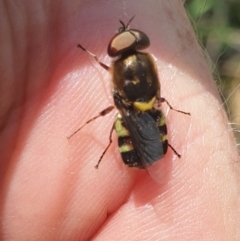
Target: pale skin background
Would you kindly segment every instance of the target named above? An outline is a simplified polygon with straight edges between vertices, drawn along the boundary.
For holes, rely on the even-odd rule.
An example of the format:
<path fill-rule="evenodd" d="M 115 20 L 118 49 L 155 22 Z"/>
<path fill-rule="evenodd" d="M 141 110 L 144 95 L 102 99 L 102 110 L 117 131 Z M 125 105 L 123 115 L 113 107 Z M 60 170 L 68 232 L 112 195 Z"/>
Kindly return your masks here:
<path fill-rule="evenodd" d="M 240 240 L 240 182 L 239 158 L 235 142 L 216 88 L 181 2 L 175 0 L 159 1 L 85 1 L 30 1 L 0 1 L 0 100 L 1 204 L 0 208 L 1 221 L 0 240 L 152 240 Z M 110 75 L 96 64 L 87 54 L 76 48 L 78 42 L 99 56 L 104 63 L 111 64 L 106 54 L 106 47 L 110 39 L 119 26 L 119 19 L 125 22 L 134 15 L 136 16 L 131 26 L 147 33 L 151 41 L 151 46 L 147 51 L 155 55 L 161 81 L 161 93 L 174 107 L 191 113 L 191 117 L 171 111 L 167 112 L 167 122 L 169 134 L 169 141 L 182 156 L 179 160 L 170 150 L 161 162 L 167 167 L 160 183 L 156 184 L 146 172 L 130 169 L 123 164 L 118 152 L 115 133 L 113 144 L 105 156 L 97 171 L 94 166 L 108 142 L 108 134 L 114 119 L 113 113 L 89 125 L 69 141 L 65 138 L 90 118 L 112 103 L 109 89 Z M 164 104 L 163 109 L 166 114 L 168 108 Z"/>

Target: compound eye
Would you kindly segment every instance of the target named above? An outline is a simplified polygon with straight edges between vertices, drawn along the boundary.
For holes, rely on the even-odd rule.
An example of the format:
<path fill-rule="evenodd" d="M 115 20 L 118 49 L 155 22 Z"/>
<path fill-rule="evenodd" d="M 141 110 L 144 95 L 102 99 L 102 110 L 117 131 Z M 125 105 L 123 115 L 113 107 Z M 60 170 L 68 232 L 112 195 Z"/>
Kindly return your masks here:
<path fill-rule="evenodd" d="M 147 48 L 150 44 L 150 40 L 146 34 L 138 30 L 128 30 L 119 33 L 114 36 L 111 40 L 108 46 L 108 55 L 111 57 L 115 57 L 124 53 L 125 53 L 130 50 L 136 50 L 143 49 Z"/>
<path fill-rule="evenodd" d="M 115 57 L 121 54 L 127 50 L 132 48 L 130 47 L 133 46 L 135 44 L 136 40 L 135 36 L 128 31 L 125 31 L 115 35 L 111 40 L 108 46 L 108 55 L 111 57 Z"/>

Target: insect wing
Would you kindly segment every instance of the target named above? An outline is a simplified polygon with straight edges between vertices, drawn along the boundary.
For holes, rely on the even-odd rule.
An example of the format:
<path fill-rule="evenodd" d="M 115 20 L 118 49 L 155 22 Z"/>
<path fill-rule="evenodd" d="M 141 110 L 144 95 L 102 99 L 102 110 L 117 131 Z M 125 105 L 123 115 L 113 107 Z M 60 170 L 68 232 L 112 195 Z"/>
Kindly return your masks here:
<path fill-rule="evenodd" d="M 132 141 L 135 149 L 138 155 L 143 166 L 145 167 L 152 179 L 158 183 L 162 183 L 165 182 L 165 174 L 166 168 L 164 160 L 159 161 L 164 155 L 163 145 L 160 138 L 161 133 L 160 133 L 158 125 L 156 121 L 147 112 L 139 113 L 132 111 L 126 110 L 127 113 L 123 113 L 123 117 L 131 136 Z"/>
<path fill-rule="evenodd" d="M 128 113 L 123 115 L 124 120 L 130 133 L 134 148 L 138 154 L 144 167 L 146 168 L 148 167 L 158 160 L 163 156 L 163 147 L 160 138 L 160 134 L 158 126 L 155 120 L 146 112 L 139 113 L 134 111 L 127 110 Z"/>

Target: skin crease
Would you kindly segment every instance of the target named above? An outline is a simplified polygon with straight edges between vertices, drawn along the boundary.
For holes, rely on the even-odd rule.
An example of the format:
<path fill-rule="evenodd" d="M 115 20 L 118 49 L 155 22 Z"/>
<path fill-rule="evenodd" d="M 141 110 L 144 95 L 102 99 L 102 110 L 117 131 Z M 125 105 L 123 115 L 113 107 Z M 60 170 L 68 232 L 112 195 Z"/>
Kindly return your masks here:
<path fill-rule="evenodd" d="M 0 99 L 0 143 L 1 159 L 0 176 L 1 194 L 0 211 L 1 219 L 0 240 L 159 240 L 240 240 L 239 157 L 234 139 L 214 83 L 183 7 L 181 1 L 128 1 L 0 1 L 1 38 L 0 47 Z M 104 63 L 111 64 L 106 52 L 107 44 L 120 25 L 119 18 L 125 23 L 135 14 L 131 27 L 145 32 L 149 37 L 152 45 L 146 51 L 154 54 L 161 81 L 161 93 L 174 107 L 191 113 L 191 117 L 172 111 L 167 112 L 167 106 L 163 103 L 163 110 L 167 117 L 169 141 L 182 156 L 179 160 L 170 150 L 160 162 L 164 164 L 159 185 L 145 172 L 128 168 L 122 162 L 117 149 L 116 134 L 113 135 L 113 143 L 96 171 L 94 167 L 108 142 L 109 133 L 116 111 L 88 125 L 68 141 L 66 137 L 103 109 L 112 104 L 109 82 L 112 76 L 103 69 L 88 55 L 75 46 L 80 43 L 89 50 L 97 54 Z"/>

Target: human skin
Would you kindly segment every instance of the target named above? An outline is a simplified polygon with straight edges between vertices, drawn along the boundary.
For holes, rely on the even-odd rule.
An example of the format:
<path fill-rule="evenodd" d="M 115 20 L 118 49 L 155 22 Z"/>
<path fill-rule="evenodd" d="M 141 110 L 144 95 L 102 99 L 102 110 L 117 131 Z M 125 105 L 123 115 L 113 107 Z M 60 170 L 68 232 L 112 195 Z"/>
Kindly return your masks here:
<path fill-rule="evenodd" d="M 235 141 L 214 82 L 185 12 L 181 1 L 106 1 L 22 1 L 0 1 L 0 73 L 0 147 L 1 221 L 0 240 L 131 240 L 240 240 L 239 158 Z M 161 93 L 175 108 L 192 113 L 190 117 L 170 110 L 163 103 L 162 108 L 167 117 L 169 141 L 182 156 L 180 160 L 169 150 L 167 154 L 159 163 L 164 163 L 159 183 L 154 182 L 147 172 L 128 168 L 122 162 L 117 149 L 116 134 L 113 135 L 113 143 L 96 171 L 94 167 L 108 142 L 110 128 L 114 120 L 114 112 L 86 126 L 68 141 L 66 137 L 103 109 L 112 104 L 109 88 L 111 75 L 103 69 L 87 54 L 76 47 L 79 42 L 89 50 L 98 55 L 103 62 L 109 65 L 110 61 L 106 53 L 107 44 L 119 26 L 118 18 L 126 23 L 135 14 L 135 18 L 131 24 L 132 28 L 140 29 L 148 35 L 152 44 L 146 51 L 154 54 L 161 82 Z"/>

